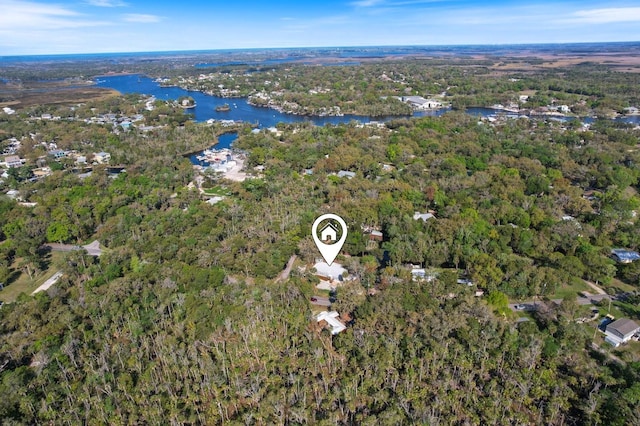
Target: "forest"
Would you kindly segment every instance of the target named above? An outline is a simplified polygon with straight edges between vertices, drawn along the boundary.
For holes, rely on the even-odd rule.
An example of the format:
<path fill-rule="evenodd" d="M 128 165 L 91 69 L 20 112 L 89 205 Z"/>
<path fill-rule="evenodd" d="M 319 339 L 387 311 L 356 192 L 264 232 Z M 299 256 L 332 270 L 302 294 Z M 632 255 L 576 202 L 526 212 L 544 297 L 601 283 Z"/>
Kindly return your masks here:
<path fill-rule="evenodd" d="M 458 424 L 623 425 L 639 423 L 640 342 L 615 350 L 606 346 L 595 325 L 576 322 L 594 307 L 575 302 L 587 279 L 613 294 L 626 293 L 626 301 L 614 303 L 614 313 L 639 321 L 640 262 L 620 265 L 609 257 L 613 247 L 640 251 L 639 128 L 609 119 L 595 119 L 588 127 L 577 121 L 520 118 L 491 121 L 455 110 L 438 117 L 395 119 L 367 126 L 357 122 L 319 127 L 309 123 L 279 124 L 276 132 L 239 124 L 234 148 L 246 154 L 246 170 L 263 169 L 241 183 L 196 170 L 184 154 L 208 147 L 226 130 L 219 125 L 193 122 L 175 103 L 157 101 L 153 111 L 146 110 L 144 96 L 126 94 L 79 105 L 39 106 L 0 116 L 0 151 L 14 139 L 22 142 L 18 155 L 28 163 L 9 172 L 0 189 L 18 189 L 22 201 L 0 195 L 0 299 L 6 302 L 0 308 L 0 419 L 6 425 L 35 424 Z M 350 234 L 338 260 L 351 278 L 336 290 L 333 306 L 348 324 L 346 331 L 334 336 L 317 324 L 309 299 L 318 293 L 313 265 L 318 255 L 309 232 L 314 219 L 322 213 L 336 213 L 346 220 Z M 545 95 L 573 91 L 594 101 L 619 100 L 612 108 L 635 105 L 637 92 L 617 88 L 638 77 L 618 74 L 599 86 L 578 85 L 597 78 L 597 70 L 578 67 L 569 71 L 584 78 L 539 85 Z M 105 165 L 94 164 L 91 174 L 81 173 L 73 162 L 49 157 L 41 142 L 55 142 L 58 149 L 106 153 L 127 171 L 113 176 Z M 438 85 L 434 70 L 411 61 L 373 65 L 395 77 L 413 67 L 421 73 L 422 91 Z M 59 270 L 63 277 L 47 291 L 4 299 L 6 291 Z M 85 121 L 98 114 L 140 115 L 150 131 Z M 489 80 L 460 72 L 449 76 L 464 96 L 481 96 Z M 360 72 L 346 67 L 333 69 L 290 66 L 289 75 L 312 75 L 318 85 L 330 86 L 333 72 Z M 48 243 L 86 244 L 96 239 L 104 249 L 98 258 L 81 249 L 59 254 L 47 248 Z M 535 299 L 549 308 L 517 316 L 506 303 Z M 226 194 L 218 204 L 210 205 L 192 183 L 200 177 L 204 188 Z M 411 279 L 412 264 L 434 273 L 432 281 Z M 296 259 L 290 276 L 284 281 L 277 278 L 294 254 Z M 52 171 L 43 179 L 31 178 L 38 162 Z M 366 229 L 380 230 L 383 240 L 372 244 Z M 414 220 L 415 212 L 434 214 L 430 221 Z M 337 177 L 341 169 L 356 173 L 352 179 Z M 65 118 L 49 121 L 36 118 L 45 113 Z M 366 86 L 377 98 L 385 89 Z M 612 307 L 596 306 L 604 315 Z M 523 88 L 498 89 L 502 94 Z M 462 277 L 474 286 L 459 284 Z"/>

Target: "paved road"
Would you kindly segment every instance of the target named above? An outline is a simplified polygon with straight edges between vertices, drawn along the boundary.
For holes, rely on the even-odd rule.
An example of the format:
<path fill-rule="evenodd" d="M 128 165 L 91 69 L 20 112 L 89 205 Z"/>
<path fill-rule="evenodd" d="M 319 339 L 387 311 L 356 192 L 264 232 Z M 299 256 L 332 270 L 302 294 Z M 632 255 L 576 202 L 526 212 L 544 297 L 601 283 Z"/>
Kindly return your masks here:
<path fill-rule="evenodd" d="M 284 281 L 288 279 L 294 263 L 297 257 L 294 253 L 290 258 L 285 268 L 281 273 L 276 279 L 276 282 L 280 282 Z"/>
<path fill-rule="evenodd" d="M 331 305 L 329 298 L 320 296 L 313 296 L 314 299 L 317 299 L 315 300 L 311 300 L 310 303 L 314 305 L 328 307 Z"/>
<path fill-rule="evenodd" d="M 76 250 L 85 249 L 89 255 L 94 256 L 99 256 L 102 254 L 102 250 L 100 247 L 99 241 L 96 240 L 91 243 L 84 246 L 66 244 L 62 244 L 54 243 L 46 244 L 45 246 L 50 248 L 52 251 L 63 252 L 68 252 Z"/>
<path fill-rule="evenodd" d="M 600 302 L 604 300 L 619 300 L 624 298 L 626 294 L 622 294 L 612 297 L 606 294 L 599 294 L 595 295 L 590 295 L 587 297 L 578 296 L 576 300 L 579 305 L 590 305 L 596 302 Z M 524 301 L 520 303 L 514 304 L 509 304 L 509 308 L 515 311 L 533 311 L 537 310 L 537 305 L 545 302 Z M 551 301 L 557 304 L 562 303 L 562 299 L 552 299 Z M 515 309 L 517 305 L 519 308 Z"/>
<path fill-rule="evenodd" d="M 583 280 L 584 282 L 598 294 L 601 295 L 605 295 L 606 293 L 603 289 L 596 284 L 592 282 L 587 280 Z"/>
<path fill-rule="evenodd" d="M 32 293 L 32 295 L 42 291 L 44 291 L 51 287 L 54 284 L 62 277 L 63 273 L 61 271 L 57 271 L 52 277 L 47 280 L 40 286 L 35 290 Z"/>

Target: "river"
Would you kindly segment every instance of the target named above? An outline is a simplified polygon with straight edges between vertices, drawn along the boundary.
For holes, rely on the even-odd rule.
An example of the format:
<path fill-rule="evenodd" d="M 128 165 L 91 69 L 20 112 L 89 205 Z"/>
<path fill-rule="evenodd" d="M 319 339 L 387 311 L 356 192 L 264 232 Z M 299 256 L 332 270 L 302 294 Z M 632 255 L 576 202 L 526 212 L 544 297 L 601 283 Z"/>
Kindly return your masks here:
<path fill-rule="evenodd" d="M 96 81 L 97 86 L 116 90 L 123 94 L 138 93 L 149 95 L 161 100 L 175 100 L 183 96 L 190 96 L 197 102 L 195 107 L 187 111 L 193 114 L 195 121 L 201 122 L 209 119 L 243 121 L 256 125 L 260 128 L 271 127 L 280 122 L 290 123 L 308 121 L 318 125 L 347 123 L 354 120 L 364 123 L 375 121 L 384 121 L 395 118 L 406 118 L 406 116 L 400 117 L 373 117 L 355 115 L 333 116 L 305 116 L 283 113 L 270 108 L 256 107 L 248 104 L 246 98 L 223 98 L 195 91 L 188 91 L 178 87 L 162 87 L 151 78 L 141 75 L 120 75 L 116 76 L 100 76 Z M 503 112 L 494 109 L 473 107 L 466 110 L 468 114 L 486 117 L 494 116 Z M 414 112 L 413 117 L 432 116 L 440 116 L 451 109 Z M 626 116 L 615 120 L 640 125 L 640 116 Z M 216 111 L 215 108 L 224 104 L 230 104 L 230 110 L 226 112 Z M 576 119 L 573 117 L 554 117 L 550 116 L 547 118 L 565 121 Z M 580 120 L 589 123 L 595 120 L 587 117 Z M 507 116 L 518 117 L 516 113 L 503 113 Z M 218 148 L 228 148 L 221 143 Z"/>
<path fill-rule="evenodd" d="M 365 123 L 372 121 L 382 121 L 398 117 L 386 117 L 374 118 L 356 115 L 332 116 L 305 116 L 283 113 L 269 108 L 257 107 L 248 104 L 246 98 L 223 98 L 195 91 L 189 91 L 176 87 L 162 87 L 152 79 L 141 75 L 122 75 L 118 76 L 101 76 L 96 81 L 98 87 L 110 88 L 124 94 L 139 93 L 155 97 L 160 100 L 175 100 L 183 96 L 190 96 L 196 101 L 196 107 L 186 111 L 194 115 L 195 121 L 202 122 L 210 119 L 243 121 L 254 124 L 261 128 L 274 126 L 280 122 L 302 122 L 309 121 L 317 125 L 348 123 L 353 120 Z M 413 116 L 440 116 L 448 110 L 433 110 L 435 111 L 416 112 Z M 219 112 L 214 109 L 224 104 L 229 104 L 231 108 L 228 112 Z"/>

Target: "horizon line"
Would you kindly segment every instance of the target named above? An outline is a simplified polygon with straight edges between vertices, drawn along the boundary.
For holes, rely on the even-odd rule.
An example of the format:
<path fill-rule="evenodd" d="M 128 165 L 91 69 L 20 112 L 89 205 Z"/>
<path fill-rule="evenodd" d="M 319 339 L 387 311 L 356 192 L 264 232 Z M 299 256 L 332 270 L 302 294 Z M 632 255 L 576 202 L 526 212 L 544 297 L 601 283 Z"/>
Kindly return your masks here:
<path fill-rule="evenodd" d="M 59 53 L 49 53 L 0 55 L 0 61 L 14 58 L 37 57 L 54 57 L 87 56 L 115 55 L 172 54 L 216 53 L 231 52 L 280 50 L 284 51 L 301 50 L 342 49 L 372 49 L 405 48 L 450 48 L 473 47 L 477 48 L 518 47 L 566 46 L 595 45 L 635 44 L 636 43 L 640 44 L 640 40 L 627 40 L 625 41 L 607 41 L 563 42 L 497 43 L 478 43 L 450 44 L 409 44 L 369 45 L 320 46 L 274 47 L 249 47 L 227 48 L 199 49 L 173 50 L 127 51 Z"/>

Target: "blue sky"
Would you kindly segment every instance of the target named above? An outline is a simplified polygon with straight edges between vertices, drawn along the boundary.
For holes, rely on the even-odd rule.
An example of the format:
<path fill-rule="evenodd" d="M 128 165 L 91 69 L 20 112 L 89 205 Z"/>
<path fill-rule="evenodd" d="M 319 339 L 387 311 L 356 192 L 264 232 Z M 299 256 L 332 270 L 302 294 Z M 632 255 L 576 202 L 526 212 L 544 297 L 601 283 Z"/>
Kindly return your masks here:
<path fill-rule="evenodd" d="M 79 0 L 45 1 L 0 0 L 0 55 L 123 52 L 245 48 L 338 46 L 489 44 L 589 42 L 602 41 L 640 41 L 640 1 L 566 1 L 532 0 L 528 1 L 430 0 L 334 0 L 312 1 L 307 0 L 283 1 L 200 0 L 183 2 L 159 0 Z"/>

